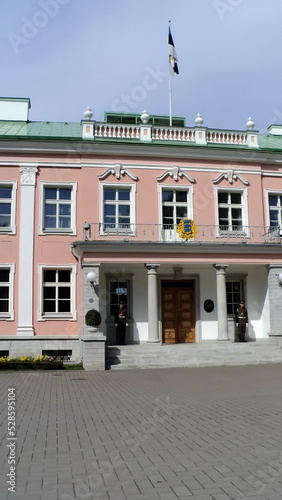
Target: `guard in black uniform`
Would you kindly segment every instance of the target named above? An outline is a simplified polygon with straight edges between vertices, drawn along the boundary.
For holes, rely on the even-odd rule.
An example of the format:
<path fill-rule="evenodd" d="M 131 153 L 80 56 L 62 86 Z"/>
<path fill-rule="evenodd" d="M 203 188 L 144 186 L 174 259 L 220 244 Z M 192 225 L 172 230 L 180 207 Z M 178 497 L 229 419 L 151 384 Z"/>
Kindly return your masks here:
<path fill-rule="evenodd" d="M 248 342 L 245 338 L 246 328 L 247 323 L 248 325 L 248 313 L 243 300 L 241 300 L 239 306 L 236 310 L 236 322 L 238 325 L 238 334 L 239 342 Z"/>
<path fill-rule="evenodd" d="M 119 345 L 126 345 L 125 340 L 126 329 L 127 323 L 127 310 L 125 306 L 122 301 L 121 301 L 117 310 L 116 309 L 115 319 L 115 323 L 117 335 L 117 341 Z"/>

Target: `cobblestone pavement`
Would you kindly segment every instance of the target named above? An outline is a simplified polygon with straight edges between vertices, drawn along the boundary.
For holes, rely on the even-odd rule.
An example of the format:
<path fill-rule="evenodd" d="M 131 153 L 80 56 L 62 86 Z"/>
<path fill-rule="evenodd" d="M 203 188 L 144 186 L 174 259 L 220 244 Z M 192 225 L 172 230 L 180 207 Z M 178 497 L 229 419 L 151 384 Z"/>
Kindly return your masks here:
<path fill-rule="evenodd" d="M 184 368 L 157 370 L 136 370 L 96 372 L 72 371 L 64 372 L 1 372 L 1 453 L 0 457 L 1 475 L 0 500 L 193 500 L 233 500 L 253 499 L 282 500 L 282 364 L 232 367 Z M 16 421 L 13 420 L 13 394 L 15 398 Z M 12 435 L 15 422 L 16 436 Z"/>

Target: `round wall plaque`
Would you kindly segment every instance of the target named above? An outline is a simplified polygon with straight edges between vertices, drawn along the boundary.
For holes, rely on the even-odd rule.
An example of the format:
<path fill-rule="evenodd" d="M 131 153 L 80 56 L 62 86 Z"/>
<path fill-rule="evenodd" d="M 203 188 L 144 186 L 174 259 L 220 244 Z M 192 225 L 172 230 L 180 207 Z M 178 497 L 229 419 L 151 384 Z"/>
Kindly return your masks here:
<path fill-rule="evenodd" d="M 209 313 L 213 311 L 214 309 L 214 302 L 210 299 L 206 299 L 204 303 L 204 307 L 205 311 Z"/>

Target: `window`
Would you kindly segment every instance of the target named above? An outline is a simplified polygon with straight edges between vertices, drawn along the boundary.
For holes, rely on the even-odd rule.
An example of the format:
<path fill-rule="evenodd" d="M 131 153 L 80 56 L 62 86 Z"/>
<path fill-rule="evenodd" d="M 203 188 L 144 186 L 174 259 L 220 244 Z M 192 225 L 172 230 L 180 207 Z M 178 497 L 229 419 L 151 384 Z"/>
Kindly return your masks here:
<path fill-rule="evenodd" d="M 14 266 L 12 265 L 8 266 L 1 266 L 0 269 L 0 319 L 4 318 L 5 319 L 14 319 L 13 304 L 13 288 Z"/>
<path fill-rule="evenodd" d="M 122 276 L 106 275 L 106 284 L 108 300 L 107 303 L 107 317 L 110 322 L 112 321 L 121 300 L 126 306 L 128 313 L 129 318 L 132 310 L 132 284 L 133 274 L 130 273 Z"/>
<path fill-rule="evenodd" d="M 129 284 L 127 280 L 124 280 L 120 281 L 110 281 L 110 316 L 114 316 L 117 309 L 120 301 L 122 301 L 127 308 L 128 311 L 128 308 Z M 129 310 L 128 313 L 129 315 Z"/>
<path fill-rule="evenodd" d="M 270 194 L 268 195 L 269 207 L 269 218 L 270 226 L 273 227 L 282 227 L 282 194 Z"/>
<path fill-rule="evenodd" d="M 189 190 L 185 189 L 162 189 L 162 221 L 163 229 L 175 229 L 181 220 L 181 219 L 189 217 Z"/>
<path fill-rule="evenodd" d="M 227 314 L 230 315 L 234 315 L 239 304 L 240 300 L 243 296 L 243 282 L 240 280 L 236 280 L 232 281 L 226 281 L 226 288 L 227 310 Z"/>
<path fill-rule="evenodd" d="M 54 318 L 73 318 L 74 314 L 74 284 L 73 280 L 74 268 L 64 267 L 60 268 L 46 267 L 42 267 L 42 283 L 41 318 L 45 319 L 49 317 Z"/>
<path fill-rule="evenodd" d="M 103 232 L 118 232 L 122 234 L 124 233 L 133 232 L 134 214 L 134 206 L 135 186 L 122 185 L 117 187 L 108 185 L 103 185 L 103 207 L 102 211 L 103 215 Z"/>
<path fill-rule="evenodd" d="M 43 205 L 42 208 L 42 223 L 41 232 L 46 233 L 74 233 L 75 231 L 74 221 L 75 217 L 75 198 L 74 194 L 76 185 L 67 183 L 63 185 L 46 184 L 42 183 L 41 185 Z"/>
<path fill-rule="evenodd" d="M 15 204 L 14 200 L 16 187 L 16 183 L 14 182 L 7 184 L 0 184 L 0 232 L 15 232 Z"/>
<path fill-rule="evenodd" d="M 245 191 L 229 190 L 221 190 L 219 189 L 217 193 L 218 207 L 218 219 L 219 231 L 220 233 L 233 232 L 235 233 L 238 232 L 242 233 L 245 229 L 246 223 L 244 219 L 246 219 L 245 212 Z"/>

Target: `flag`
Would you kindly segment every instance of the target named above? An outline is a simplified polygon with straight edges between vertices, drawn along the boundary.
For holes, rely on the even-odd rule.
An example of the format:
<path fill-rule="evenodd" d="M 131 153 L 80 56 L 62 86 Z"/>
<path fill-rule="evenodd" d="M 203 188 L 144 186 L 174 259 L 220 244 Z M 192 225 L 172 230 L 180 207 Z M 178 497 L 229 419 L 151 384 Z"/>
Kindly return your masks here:
<path fill-rule="evenodd" d="M 177 61 L 177 57 L 174 45 L 173 39 L 171 34 L 170 25 L 169 28 L 168 40 L 169 50 L 169 56 L 170 72 L 172 76 L 175 74 L 179 74 L 178 66 Z"/>

